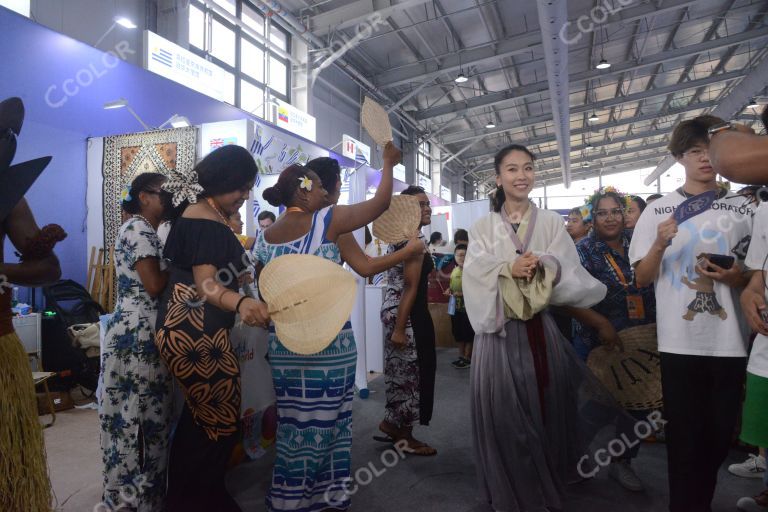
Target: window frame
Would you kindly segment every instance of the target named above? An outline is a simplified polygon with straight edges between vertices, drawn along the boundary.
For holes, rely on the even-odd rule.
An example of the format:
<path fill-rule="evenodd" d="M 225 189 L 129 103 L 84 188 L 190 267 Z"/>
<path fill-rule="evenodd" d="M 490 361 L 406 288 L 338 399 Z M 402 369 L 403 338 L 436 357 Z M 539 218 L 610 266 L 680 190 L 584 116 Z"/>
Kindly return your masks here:
<path fill-rule="evenodd" d="M 269 18 L 269 30 L 264 29 L 263 42 L 255 38 L 238 24 L 234 24 L 211 8 L 202 0 L 190 0 L 190 4 L 204 13 L 204 29 L 203 40 L 205 48 L 201 49 L 190 43 L 188 47 L 189 51 L 209 61 L 235 76 L 234 90 L 235 106 L 239 108 L 242 104 L 241 91 L 241 79 L 263 90 L 267 94 L 289 103 L 291 102 L 292 79 L 291 73 L 292 69 L 290 59 L 283 55 L 291 56 L 292 40 L 290 32 L 277 23 L 273 18 Z M 235 66 L 230 65 L 211 53 L 212 23 L 213 19 L 235 33 Z M 263 51 L 265 67 L 264 81 L 259 81 L 243 71 L 241 65 L 243 39 Z M 285 65 L 286 73 L 285 79 L 286 87 L 285 94 L 268 86 L 267 80 L 270 58 L 274 58 Z M 250 10 L 266 19 L 254 2 L 249 0 L 236 0 L 236 17 L 242 21 L 243 4 L 247 6 Z M 276 30 L 282 33 L 286 39 L 286 50 L 269 44 L 270 31 Z M 266 103 L 261 110 L 266 114 Z"/>
<path fill-rule="evenodd" d="M 432 171 L 431 166 L 432 162 L 431 153 L 431 143 L 428 141 L 423 141 L 417 146 L 416 172 L 417 176 L 420 175 L 432 180 Z M 422 164 L 425 164 L 426 170 L 422 169 Z"/>

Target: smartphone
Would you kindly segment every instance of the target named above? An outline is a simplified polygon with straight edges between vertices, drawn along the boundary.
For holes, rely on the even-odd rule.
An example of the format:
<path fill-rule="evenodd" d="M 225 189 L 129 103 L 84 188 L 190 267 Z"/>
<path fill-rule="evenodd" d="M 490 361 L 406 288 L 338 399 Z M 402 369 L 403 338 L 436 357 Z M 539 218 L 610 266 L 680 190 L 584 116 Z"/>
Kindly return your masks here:
<path fill-rule="evenodd" d="M 700 258 L 704 257 L 712 263 L 722 268 L 727 270 L 733 267 L 736 259 L 732 256 L 724 255 L 708 253 L 700 256 Z M 709 266 L 706 271 L 713 272 L 715 269 Z M 700 259 L 698 264 L 703 265 L 704 261 Z"/>

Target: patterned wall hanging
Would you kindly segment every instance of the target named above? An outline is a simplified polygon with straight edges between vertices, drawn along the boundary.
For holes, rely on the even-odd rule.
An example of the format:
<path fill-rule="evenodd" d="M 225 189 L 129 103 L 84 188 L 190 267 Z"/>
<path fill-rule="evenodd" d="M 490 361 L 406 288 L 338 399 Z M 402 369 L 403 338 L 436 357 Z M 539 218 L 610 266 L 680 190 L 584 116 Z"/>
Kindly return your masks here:
<path fill-rule="evenodd" d="M 103 180 L 103 202 L 104 248 L 113 247 L 121 224 L 120 194 L 125 184 L 130 183 L 138 175 L 145 172 L 156 172 L 167 175 L 174 169 L 181 173 L 186 174 L 194 168 L 196 147 L 196 127 L 187 127 L 108 137 L 104 137 Z"/>

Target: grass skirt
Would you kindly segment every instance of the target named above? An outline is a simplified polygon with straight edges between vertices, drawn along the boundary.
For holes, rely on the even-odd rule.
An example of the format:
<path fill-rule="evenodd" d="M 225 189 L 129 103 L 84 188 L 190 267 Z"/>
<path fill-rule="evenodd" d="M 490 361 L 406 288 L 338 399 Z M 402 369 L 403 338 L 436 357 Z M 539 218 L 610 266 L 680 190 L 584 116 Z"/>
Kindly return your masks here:
<path fill-rule="evenodd" d="M 42 428 L 38 419 L 34 386 L 28 358 L 16 334 L 12 333 L 0 337 L 0 510 L 19 512 L 43 512 L 51 510 L 51 498 Z"/>

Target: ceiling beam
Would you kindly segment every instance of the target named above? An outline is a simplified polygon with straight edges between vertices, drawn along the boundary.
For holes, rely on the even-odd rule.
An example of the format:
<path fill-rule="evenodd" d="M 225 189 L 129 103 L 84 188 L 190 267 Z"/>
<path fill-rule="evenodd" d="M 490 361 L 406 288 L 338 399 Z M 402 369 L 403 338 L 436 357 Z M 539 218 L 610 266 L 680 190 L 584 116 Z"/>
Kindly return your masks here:
<path fill-rule="evenodd" d="M 570 186 L 570 124 L 568 62 L 568 48 L 564 40 L 559 36 L 557 28 L 567 24 L 568 8 L 567 0 L 537 0 L 539 26 L 541 31 L 546 67 L 549 96 L 552 100 L 551 105 L 555 132 L 563 179 L 566 188 Z"/>
<path fill-rule="evenodd" d="M 763 28 L 682 47 L 647 56 L 641 60 L 634 60 L 613 64 L 609 70 L 604 71 L 593 69 L 571 74 L 569 78 L 571 83 L 578 83 L 598 78 L 604 78 L 647 67 L 661 64 L 694 55 L 768 38 L 768 32 Z M 461 114 L 476 109 L 495 105 L 541 94 L 548 90 L 548 81 L 541 81 L 512 89 L 495 92 L 471 98 L 465 102 L 456 102 L 424 109 L 413 115 L 417 120 L 425 120 L 445 115 L 450 113 Z"/>
<path fill-rule="evenodd" d="M 373 18 L 378 16 L 382 21 L 397 12 L 431 2 L 433 0 L 407 0 L 394 5 L 393 0 L 359 0 L 340 7 L 311 17 L 309 21 L 310 29 L 315 36 L 322 36 L 334 31 L 342 30 L 366 23 L 370 23 Z"/>
<path fill-rule="evenodd" d="M 710 114 L 724 119 L 729 120 L 733 118 L 743 110 L 750 98 L 758 94 L 763 91 L 768 80 L 768 57 L 762 59 L 760 63 L 752 69 L 746 77 L 738 84 L 731 89 L 731 91 L 720 100 L 718 106 L 714 108 Z M 645 184 L 649 185 L 659 177 L 674 164 L 674 159 L 670 156 L 661 161 L 653 172 L 645 180 Z"/>
<path fill-rule="evenodd" d="M 584 105 L 574 108 L 570 111 L 575 114 L 605 109 L 615 105 L 637 101 L 680 91 L 701 86 L 739 79 L 747 75 L 748 70 L 736 70 L 699 79 L 631 94 L 626 96 L 599 101 L 589 105 Z M 552 114 L 547 114 L 527 119 L 521 122 L 511 123 L 491 129 L 480 129 L 450 133 L 443 137 L 443 144 L 451 144 L 459 142 L 506 132 L 512 130 L 552 121 Z"/>
<path fill-rule="evenodd" d="M 630 117 L 578 129 L 571 131 L 572 136 L 596 132 L 656 119 L 660 117 L 664 117 L 696 111 L 711 108 L 717 105 L 717 101 L 713 101 L 701 102 L 684 107 L 669 110 L 663 113 L 653 112 L 643 115 Z M 519 141 L 530 148 L 541 144 L 554 142 L 556 140 L 554 135 L 548 135 L 539 138 Z M 476 158 L 496 153 L 503 146 L 498 147 L 475 151 L 464 155 L 465 160 L 470 160 Z M 649 132 L 644 132 L 643 136 L 651 136 Z M 596 146 L 599 144 L 592 144 Z"/>
<path fill-rule="evenodd" d="M 667 147 L 668 141 L 664 140 L 651 143 L 652 144 L 637 145 L 630 147 L 625 147 L 613 152 L 599 152 L 584 154 L 573 160 L 572 168 L 577 169 L 579 164 L 586 163 L 594 163 L 606 158 L 613 158 L 619 156 L 637 153 L 654 149 L 662 149 Z M 561 168 L 558 159 L 553 163 L 542 163 L 536 167 L 538 171 L 548 171 Z M 557 158 L 560 154 L 556 151 L 551 151 L 537 155 L 537 161 L 541 161 L 547 159 Z M 480 175 L 481 173 L 494 171 L 494 167 L 483 167 L 478 169 L 473 169 L 473 173 Z M 664 156 L 660 155 L 657 160 Z"/>
<path fill-rule="evenodd" d="M 443 67 L 438 69 L 429 62 L 420 62 L 406 65 L 384 71 L 373 78 L 373 82 L 380 88 L 388 88 L 413 82 L 419 82 L 432 79 L 435 73 L 456 71 L 468 64 L 479 65 L 491 62 L 496 62 L 501 58 L 535 50 L 539 51 L 542 43 L 541 34 L 538 30 L 528 32 L 499 41 L 495 41 L 461 51 L 461 64 L 459 60 L 459 54 L 453 52 L 438 56 L 443 62 Z M 648 16 L 661 15 L 671 11 L 675 11 L 698 2 L 687 0 L 668 0 L 663 7 L 657 9 L 654 5 L 644 3 L 639 5 L 626 7 L 612 16 L 604 23 L 595 28 L 604 29 L 617 24 L 625 24 Z M 569 27 L 575 27 L 578 17 L 569 22 Z M 557 26 L 558 32 L 562 26 Z"/>

